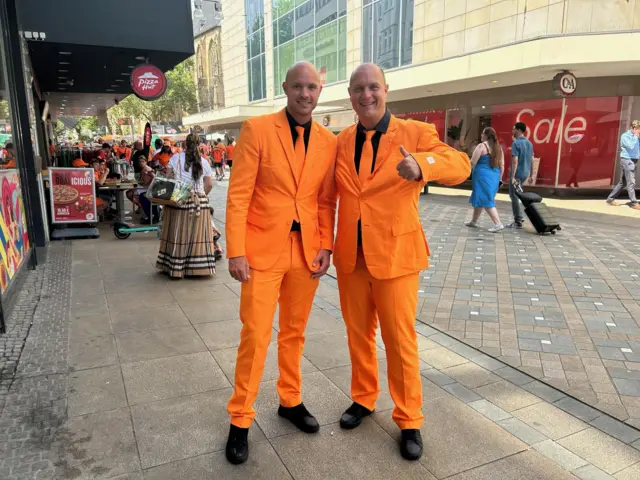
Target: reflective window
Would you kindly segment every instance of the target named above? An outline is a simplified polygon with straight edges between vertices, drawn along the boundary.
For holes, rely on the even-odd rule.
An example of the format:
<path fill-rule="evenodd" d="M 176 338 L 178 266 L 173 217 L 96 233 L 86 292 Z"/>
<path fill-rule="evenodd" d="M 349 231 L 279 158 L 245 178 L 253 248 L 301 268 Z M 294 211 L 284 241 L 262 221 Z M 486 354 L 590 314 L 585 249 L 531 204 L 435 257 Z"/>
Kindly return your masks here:
<path fill-rule="evenodd" d="M 296 49 L 296 57 L 295 61 L 304 61 L 315 62 L 315 35 L 313 31 L 307 34 L 297 38 L 295 41 Z M 345 69 L 346 67 L 346 60 L 345 62 Z"/>
<path fill-rule="evenodd" d="M 249 101 L 252 102 L 266 98 L 266 76 L 264 46 L 264 5 L 262 0 L 245 0 L 247 41 L 247 62 Z"/>
<path fill-rule="evenodd" d="M 411 63 L 412 55 L 413 31 L 413 16 L 414 0 L 364 0 L 362 12 L 362 62 L 373 62 L 385 69 L 393 68 Z"/>
<path fill-rule="evenodd" d="M 321 73 L 324 83 L 330 83 L 346 79 L 346 0 L 273 0 L 274 19 L 273 23 L 274 47 L 274 78 L 275 94 L 280 95 L 284 93 L 281 87 L 286 71 L 294 62 L 304 60 L 312 62 Z"/>
<path fill-rule="evenodd" d="M 314 26 L 314 4 L 313 0 L 309 0 L 300 5 L 295 11 L 295 28 L 296 36 L 301 35 L 311 30 L 313 30 Z"/>
<path fill-rule="evenodd" d="M 338 14 L 338 0 L 315 0 L 315 23 L 316 27 L 326 24 L 336 19 Z"/>

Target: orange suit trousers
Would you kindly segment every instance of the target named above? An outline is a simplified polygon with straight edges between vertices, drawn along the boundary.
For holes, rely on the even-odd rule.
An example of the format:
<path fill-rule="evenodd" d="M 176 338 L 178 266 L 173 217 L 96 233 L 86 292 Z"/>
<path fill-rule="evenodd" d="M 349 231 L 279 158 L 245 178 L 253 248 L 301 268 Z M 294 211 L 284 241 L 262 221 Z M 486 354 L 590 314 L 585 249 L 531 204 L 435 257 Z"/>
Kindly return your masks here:
<path fill-rule="evenodd" d="M 376 328 L 379 320 L 387 357 L 389 388 L 395 407 L 391 416 L 400 429 L 419 429 L 423 423 L 420 369 L 415 323 L 419 280 L 418 273 L 382 280 L 372 277 L 368 270 L 361 250 L 359 250 L 355 270 L 351 273 L 343 273 L 338 270 L 338 281 L 342 312 L 346 324 L 352 368 L 351 393 L 353 400 L 370 410 L 374 410 L 379 391 L 379 385 L 376 349 Z"/>
<path fill-rule="evenodd" d="M 252 423 L 256 413 L 253 406 L 258 393 L 271 336 L 276 306 L 279 302 L 278 360 L 279 372 L 277 387 L 281 406 L 292 407 L 302 403 L 301 392 L 302 377 L 301 370 L 301 361 L 305 338 L 304 333 L 319 280 L 311 278 L 311 273 L 304 256 L 300 232 L 292 232 L 289 236 L 287 243 L 274 266 L 267 270 L 251 270 L 249 282 L 242 283 L 240 305 L 240 319 L 243 324 L 235 371 L 235 389 L 228 405 L 228 411 L 231 416 L 231 424 L 241 428 L 248 428 Z"/>

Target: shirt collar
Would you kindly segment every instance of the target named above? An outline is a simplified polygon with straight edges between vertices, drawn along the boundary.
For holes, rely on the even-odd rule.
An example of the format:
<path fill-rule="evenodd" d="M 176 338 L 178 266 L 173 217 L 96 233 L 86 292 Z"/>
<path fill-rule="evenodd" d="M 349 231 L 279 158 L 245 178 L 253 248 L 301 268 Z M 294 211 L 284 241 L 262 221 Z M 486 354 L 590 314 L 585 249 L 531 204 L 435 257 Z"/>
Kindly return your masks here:
<path fill-rule="evenodd" d="M 376 125 L 376 126 L 372 129 L 383 134 L 385 134 L 389 127 L 390 119 L 391 115 L 390 110 L 386 107 L 385 113 L 381 119 Z M 365 127 L 358 121 L 358 132 L 363 134 L 366 130 Z"/>
<path fill-rule="evenodd" d="M 310 120 L 304 124 L 299 124 L 290 114 L 286 108 L 285 109 L 287 119 L 291 128 L 293 129 L 297 126 L 301 126 L 306 130 L 310 129 L 312 121 L 313 120 Z"/>

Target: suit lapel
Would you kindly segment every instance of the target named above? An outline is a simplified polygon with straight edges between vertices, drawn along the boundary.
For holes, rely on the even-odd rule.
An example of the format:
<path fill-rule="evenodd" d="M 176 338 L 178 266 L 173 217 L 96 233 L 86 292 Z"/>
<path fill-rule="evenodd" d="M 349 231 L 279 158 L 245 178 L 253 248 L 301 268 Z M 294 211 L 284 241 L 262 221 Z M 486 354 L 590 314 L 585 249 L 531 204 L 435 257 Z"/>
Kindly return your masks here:
<path fill-rule="evenodd" d="M 362 187 L 360 183 L 359 176 L 355 168 L 355 146 L 357 131 L 357 125 L 350 134 L 346 143 L 346 154 L 347 168 L 353 179 L 356 184 Z"/>
<path fill-rule="evenodd" d="M 376 155 L 375 167 L 373 173 L 374 174 L 380 169 L 390 155 L 394 153 L 391 149 L 393 146 L 393 140 L 397 131 L 397 123 L 394 117 L 391 116 L 387 132 L 381 136 L 380 141 Z"/>
<path fill-rule="evenodd" d="M 296 186 L 298 185 L 295 164 L 295 155 L 290 127 L 286 116 L 285 109 L 280 111 L 277 117 L 276 124 L 276 131 L 286 156 Z"/>

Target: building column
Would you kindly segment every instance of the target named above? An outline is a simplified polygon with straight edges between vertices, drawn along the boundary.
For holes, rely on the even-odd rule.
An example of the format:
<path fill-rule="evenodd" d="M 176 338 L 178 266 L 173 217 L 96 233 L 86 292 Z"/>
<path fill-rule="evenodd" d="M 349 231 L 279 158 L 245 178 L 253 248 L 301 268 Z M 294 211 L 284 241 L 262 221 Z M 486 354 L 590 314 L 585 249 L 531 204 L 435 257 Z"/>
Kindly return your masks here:
<path fill-rule="evenodd" d="M 42 250 L 46 247 L 45 221 L 43 215 L 42 201 L 36 172 L 35 157 L 31 137 L 28 104 L 24 73 L 23 54 L 21 46 L 20 28 L 18 22 L 16 7 L 16 0 L 0 0 L 0 19 L 2 26 L 4 51 L 12 125 L 14 131 L 13 140 L 18 160 L 18 167 L 26 212 L 28 233 L 32 251 L 30 267 L 35 268 L 38 256 L 34 254 L 40 249 L 43 254 L 40 258 L 47 258 Z M 37 137 L 32 140 L 37 141 Z"/>

